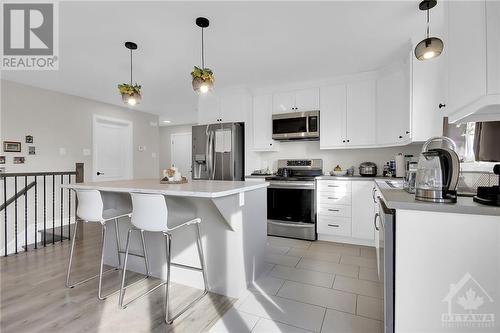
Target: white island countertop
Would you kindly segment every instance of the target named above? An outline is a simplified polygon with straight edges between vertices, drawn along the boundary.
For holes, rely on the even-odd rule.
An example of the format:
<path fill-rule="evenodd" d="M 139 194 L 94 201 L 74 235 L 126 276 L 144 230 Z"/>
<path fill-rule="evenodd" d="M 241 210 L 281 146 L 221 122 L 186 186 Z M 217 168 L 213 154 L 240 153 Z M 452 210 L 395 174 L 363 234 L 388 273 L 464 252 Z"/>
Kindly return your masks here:
<path fill-rule="evenodd" d="M 138 179 L 136 180 L 104 181 L 102 182 L 90 182 L 74 184 L 66 184 L 61 186 L 65 188 L 78 189 L 93 189 L 101 191 L 120 192 L 132 192 L 158 194 L 173 196 L 207 198 L 217 198 L 254 190 L 266 187 L 270 184 L 266 182 L 236 181 L 204 180 L 190 180 L 184 184 L 161 184 L 158 179 Z"/>

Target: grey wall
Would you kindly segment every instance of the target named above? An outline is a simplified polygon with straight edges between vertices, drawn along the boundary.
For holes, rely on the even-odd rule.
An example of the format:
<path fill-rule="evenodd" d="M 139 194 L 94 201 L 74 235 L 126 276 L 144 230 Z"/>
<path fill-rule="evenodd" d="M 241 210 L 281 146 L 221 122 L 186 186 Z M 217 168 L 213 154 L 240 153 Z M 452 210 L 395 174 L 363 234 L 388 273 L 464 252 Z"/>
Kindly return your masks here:
<path fill-rule="evenodd" d="M 96 101 L 2 80 L 1 85 L 1 116 L 0 120 L 1 134 L 1 140 L 21 141 L 23 151 L 19 153 L 4 153 L 2 148 L 1 155 L 7 156 L 6 172 L 41 171 L 52 171 L 73 170 L 76 162 L 85 162 L 85 180 L 90 180 L 92 156 L 84 156 L 83 149 L 92 149 L 92 118 L 94 114 L 131 121 L 133 125 L 133 142 L 134 146 L 133 161 L 134 178 L 146 178 L 157 177 L 159 168 L 159 139 L 158 116 Z M 25 135 L 33 135 L 36 149 L 36 155 L 28 155 L 28 149 L 24 139 Z M 27 162 L 23 165 L 12 165 L 12 156 L 25 156 Z M 138 145 L 147 147 L 145 151 L 138 152 Z M 60 155 L 60 148 L 67 150 L 65 155 Z"/>
<path fill-rule="evenodd" d="M 171 140 L 170 135 L 176 133 L 187 133 L 192 131 L 192 125 L 181 125 L 177 126 L 164 126 L 160 127 L 159 133 L 160 141 L 159 147 L 160 151 L 160 171 L 167 168 L 171 166 L 172 163 L 171 158 Z M 187 154 L 191 154 L 191 152 L 186 152 Z"/>

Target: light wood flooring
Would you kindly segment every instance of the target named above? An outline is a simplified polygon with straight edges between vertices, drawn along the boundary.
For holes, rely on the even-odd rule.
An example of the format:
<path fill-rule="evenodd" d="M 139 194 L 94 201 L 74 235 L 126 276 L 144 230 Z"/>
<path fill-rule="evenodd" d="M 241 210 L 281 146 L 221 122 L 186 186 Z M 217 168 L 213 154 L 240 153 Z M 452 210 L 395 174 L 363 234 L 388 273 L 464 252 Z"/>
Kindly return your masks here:
<path fill-rule="evenodd" d="M 180 332 L 184 333 L 207 332 L 214 323 L 231 307 L 235 300 L 221 295 L 210 293 L 180 317 L 171 326 L 164 324 L 163 313 L 164 288 L 159 289 L 146 297 L 121 310 L 118 305 L 118 294 L 114 294 L 103 301 L 97 300 L 97 279 L 69 290 L 64 285 L 70 245 L 69 240 L 45 248 L 0 258 L 0 333 L 51 332 Z M 83 238 L 78 240 L 72 276 L 76 280 L 96 274 L 98 269 L 100 246 L 100 226 L 86 225 Z M 198 295 L 199 290 L 176 284 L 171 285 L 171 309 L 175 311 Z M 121 271 L 115 271 L 105 275 L 103 288 L 104 294 L 119 289 Z M 131 288 L 126 297 L 131 297 L 160 281 L 156 279 L 148 279 Z M 138 279 L 138 275 L 129 274 L 126 279 L 131 282 Z"/>

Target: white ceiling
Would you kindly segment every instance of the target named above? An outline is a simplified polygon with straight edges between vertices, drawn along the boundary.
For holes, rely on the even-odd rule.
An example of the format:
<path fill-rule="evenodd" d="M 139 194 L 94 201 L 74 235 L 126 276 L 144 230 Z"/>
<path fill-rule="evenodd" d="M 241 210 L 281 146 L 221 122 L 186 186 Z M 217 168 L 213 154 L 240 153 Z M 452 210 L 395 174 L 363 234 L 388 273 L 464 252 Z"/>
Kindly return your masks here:
<path fill-rule="evenodd" d="M 123 43 L 130 40 L 138 44 L 139 48 L 134 54 L 134 80 L 143 85 L 143 102 L 134 108 L 160 115 L 174 124 L 193 122 L 196 118 L 196 96 L 191 87 L 190 70 L 200 62 L 200 29 L 193 23 L 197 16 L 207 16 L 211 23 L 205 34 L 206 48 L 206 65 L 215 71 L 216 88 L 245 84 L 253 86 L 323 78 L 375 69 L 390 62 L 404 50 L 410 38 L 424 34 L 425 16 L 417 9 L 419 1 L 281 2 L 138 2 L 60 2 L 60 62 L 58 71 L 14 71 L 2 73 L 2 78 L 123 106 L 116 85 L 129 80 L 129 54 Z"/>

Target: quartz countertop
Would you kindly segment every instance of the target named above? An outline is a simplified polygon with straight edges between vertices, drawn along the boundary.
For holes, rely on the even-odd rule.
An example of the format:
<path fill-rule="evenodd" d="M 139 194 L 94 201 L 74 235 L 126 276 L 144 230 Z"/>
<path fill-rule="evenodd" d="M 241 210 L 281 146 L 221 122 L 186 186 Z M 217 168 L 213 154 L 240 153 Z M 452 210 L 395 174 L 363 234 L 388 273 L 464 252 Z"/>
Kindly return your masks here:
<path fill-rule="evenodd" d="M 173 196 L 212 198 L 222 197 L 267 187 L 270 183 L 264 182 L 228 181 L 206 180 L 190 180 L 184 184 L 160 184 L 159 179 L 139 179 L 135 180 L 126 180 L 114 181 L 92 182 L 60 185 L 64 188 L 79 189 L 95 189 L 100 191 L 119 192 L 132 192 L 158 194 Z"/>
<path fill-rule="evenodd" d="M 415 195 L 407 192 L 401 187 L 392 187 L 387 184 L 386 180 L 376 179 L 375 182 L 380 193 L 387 207 L 393 209 L 428 211 L 449 213 L 483 215 L 500 216 L 500 207 L 490 206 L 481 204 L 474 202 L 472 197 L 457 197 L 457 203 L 435 203 L 415 200 Z M 394 183 L 398 183 L 398 181 L 393 179 Z M 399 180 L 400 184 L 403 181 Z"/>
<path fill-rule="evenodd" d="M 398 178 L 387 177 L 379 176 L 362 176 L 358 175 L 350 176 L 338 176 L 322 175 L 324 176 L 319 176 L 315 178 L 318 180 L 332 180 L 361 181 L 359 180 L 372 181 L 377 179 L 384 180 L 398 180 Z"/>

